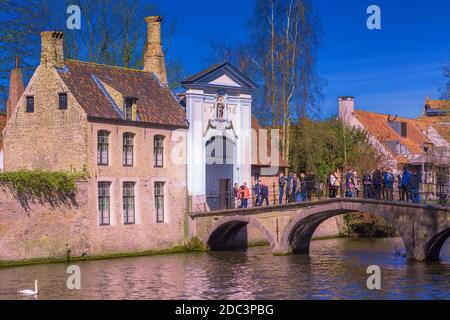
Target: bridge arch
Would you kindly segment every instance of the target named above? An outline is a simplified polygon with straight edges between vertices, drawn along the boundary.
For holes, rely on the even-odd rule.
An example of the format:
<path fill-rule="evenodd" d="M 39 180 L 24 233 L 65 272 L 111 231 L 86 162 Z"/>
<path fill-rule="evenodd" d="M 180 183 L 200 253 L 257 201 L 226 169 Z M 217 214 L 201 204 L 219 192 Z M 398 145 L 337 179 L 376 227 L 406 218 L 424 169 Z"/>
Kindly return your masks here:
<path fill-rule="evenodd" d="M 442 231 L 433 236 L 430 240 L 427 241 L 424 247 L 424 252 L 426 261 L 427 260 L 439 260 L 440 252 L 443 246 L 446 241 L 450 236 L 450 226 Z"/>
<path fill-rule="evenodd" d="M 412 244 L 414 242 L 409 236 L 408 225 L 398 221 L 392 213 L 385 209 L 364 204 L 340 202 L 338 207 L 334 204 L 303 209 L 299 214 L 292 217 L 284 229 L 280 241 L 279 248 L 280 252 L 296 254 L 308 254 L 312 237 L 315 231 L 321 223 L 330 218 L 347 213 L 356 212 L 365 212 L 373 216 L 381 217 L 388 223 L 394 227 L 399 234 L 403 241 L 405 248 L 408 257 L 414 257 L 414 250 Z"/>
<path fill-rule="evenodd" d="M 309 253 L 310 242 L 314 232 L 320 224 L 329 218 L 351 212 L 366 212 L 371 215 L 381 217 L 396 229 L 403 241 L 408 259 L 414 259 L 420 261 L 437 259 L 446 239 L 450 237 L 450 208 L 401 202 L 385 201 L 371 199 L 335 198 L 310 202 L 292 203 L 275 206 L 258 207 L 243 209 L 233 209 L 209 212 L 190 213 L 190 217 L 195 225 L 194 231 L 206 246 L 213 250 L 238 249 L 233 247 L 238 242 L 241 230 L 248 225 L 254 226 L 270 243 L 274 254 Z"/>
<path fill-rule="evenodd" d="M 247 241 L 246 234 L 241 233 L 247 229 L 245 229 L 248 225 L 255 227 L 270 244 L 273 250 L 276 244 L 271 234 L 266 227 L 253 217 L 243 216 L 233 216 L 229 217 L 225 217 L 215 222 L 209 230 L 205 234 L 203 242 L 209 249 L 218 251 L 229 250 L 243 249 L 247 247 Z"/>

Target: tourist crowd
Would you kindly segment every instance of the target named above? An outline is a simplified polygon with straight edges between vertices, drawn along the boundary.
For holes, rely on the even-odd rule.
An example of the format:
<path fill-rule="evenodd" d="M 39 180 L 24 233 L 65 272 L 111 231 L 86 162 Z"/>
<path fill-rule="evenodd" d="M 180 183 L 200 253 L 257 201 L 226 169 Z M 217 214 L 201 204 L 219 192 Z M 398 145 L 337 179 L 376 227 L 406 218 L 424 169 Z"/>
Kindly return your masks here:
<path fill-rule="evenodd" d="M 348 170 L 345 174 L 338 169 L 328 175 L 326 183 L 317 182 L 314 173 L 305 174 L 303 173 L 297 174 L 291 173 L 287 176 L 281 173 L 278 180 L 279 195 L 278 199 L 278 203 L 282 203 L 306 201 L 310 201 L 313 194 L 318 198 L 329 197 L 329 198 L 342 197 L 361 197 L 370 199 L 410 201 L 414 203 L 420 203 L 420 196 L 419 192 L 420 182 L 420 178 L 418 174 L 415 170 L 411 171 L 405 167 L 402 173 L 396 176 L 388 170 L 383 170 L 376 169 L 371 172 L 367 172 L 361 177 L 356 171 Z M 398 193 L 398 197 L 394 197 L 394 193 Z M 393 190 L 396 186 L 397 191 Z"/>
<path fill-rule="evenodd" d="M 326 183 L 320 182 L 313 172 L 296 174 L 292 173 L 286 176 L 281 172 L 278 178 L 278 194 L 275 201 L 275 195 L 269 196 L 269 187 L 259 178 L 253 187 L 253 206 L 269 205 L 270 200 L 279 204 L 295 202 L 311 201 L 313 196 L 319 199 L 329 197 L 327 198 L 345 197 L 349 198 L 360 197 L 369 199 L 388 200 L 392 201 L 397 200 L 416 203 L 420 203 L 420 195 L 419 191 L 420 183 L 420 178 L 416 170 L 410 171 L 406 166 L 401 174 L 395 175 L 388 170 L 383 170 L 376 169 L 361 176 L 356 171 L 348 170 L 345 174 L 338 169 L 328 175 Z M 245 181 L 240 187 L 236 182 L 233 189 L 234 205 L 237 208 L 249 208 L 252 192 Z"/>

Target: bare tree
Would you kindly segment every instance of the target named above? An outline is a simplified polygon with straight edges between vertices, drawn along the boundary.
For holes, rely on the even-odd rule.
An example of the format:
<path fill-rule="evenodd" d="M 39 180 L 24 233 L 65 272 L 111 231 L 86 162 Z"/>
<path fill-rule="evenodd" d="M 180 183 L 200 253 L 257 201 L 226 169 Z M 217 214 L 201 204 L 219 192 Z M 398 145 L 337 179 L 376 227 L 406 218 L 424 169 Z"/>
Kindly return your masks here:
<path fill-rule="evenodd" d="M 308 0 L 256 0 L 255 7 L 255 15 L 251 22 L 254 41 L 252 45 L 255 49 L 253 60 L 258 62 L 262 69 L 260 73 L 260 81 L 264 83 L 264 99 L 260 106 L 262 112 L 270 112 L 272 127 L 282 127 L 283 137 L 283 154 L 286 158 L 289 153 L 289 128 L 292 122 L 307 117 L 308 112 L 313 113 L 317 112 L 321 95 L 320 86 L 320 81 L 315 71 L 316 56 L 321 32 L 319 19 L 315 14 Z"/>
<path fill-rule="evenodd" d="M 65 32 L 65 58 L 115 65 L 131 68 L 142 69 L 142 54 L 145 47 L 146 33 L 145 17 L 156 13 L 156 6 L 151 2 L 144 0 L 48 0 L 44 1 L 38 0 L 17 1 L 13 0 L 0 0 L 0 65 L 0 105 L 4 105 L 6 100 L 9 72 L 14 65 L 16 55 L 20 56 L 25 80 L 29 79 L 35 68 L 39 63 L 40 47 L 40 32 L 46 30 L 60 30 Z M 81 30 L 66 30 L 66 12 L 68 5 L 79 5 L 81 12 Z M 171 83 L 177 83 L 181 80 L 183 67 L 180 61 L 174 56 L 174 62 L 168 61 L 168 70 Z M 175 23 L 164 24 L 163 30 L 165 51 L 169 48 L 175 31 Z"/>

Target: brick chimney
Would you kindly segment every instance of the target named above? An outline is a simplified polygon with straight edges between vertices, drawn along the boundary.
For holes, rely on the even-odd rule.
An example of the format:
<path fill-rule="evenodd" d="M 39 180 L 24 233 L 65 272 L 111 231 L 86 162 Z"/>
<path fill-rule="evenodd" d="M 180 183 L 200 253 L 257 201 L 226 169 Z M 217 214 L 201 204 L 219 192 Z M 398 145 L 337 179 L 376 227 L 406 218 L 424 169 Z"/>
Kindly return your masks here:
<path fill-rule="evenodd" d="M 166 85 L 168 84 L 165 62 L 164 56 L 162 48 L 161 37 L 161 23 L 163 19 L 161 16 L 153 16 L 145 18 L 145 20 L 147 23 L 147 41 L 143 59 L 144 71 L 148 72 L 152 72 L 157 77 L 161 84 Z"/>
<path fill-rule="evenodd" d="M 41 32 L 41 54 L 40 65 L 47 67 L 58 67 L 60 68 L 64 66 L 64 39 L 63 41 L 64 33 L 60 32 L 51 31 Z"/>
<path fill-rule="evenodd" d="M 24 91 L 24 84 L 21 70 L 19 66 L 19 56 L 16 57 L 15 68 L 11 72 L 10 77 L 9 90 L 9 94 L 7 102 L 7 119 L 9 119 L 17 104 Z"/>
<path fill-rule="evenodd" d="M 342 96 L 340 97 L 339 98 L 339 118 L 346 123 L 348 122 L 353 115 L 354 111 L 354 97 L 350 96 Z"/>

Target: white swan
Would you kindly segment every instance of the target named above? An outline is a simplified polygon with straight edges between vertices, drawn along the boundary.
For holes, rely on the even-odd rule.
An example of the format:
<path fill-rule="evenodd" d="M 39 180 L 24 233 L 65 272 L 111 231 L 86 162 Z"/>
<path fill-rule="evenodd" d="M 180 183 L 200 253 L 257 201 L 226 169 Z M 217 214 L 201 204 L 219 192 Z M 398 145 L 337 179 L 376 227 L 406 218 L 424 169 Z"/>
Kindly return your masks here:
<path fill-rule="evenodd" d="M 23 290 L 17 291 L 21 294 L 26 295 L 37 295 L 39 293 L 38 288 L 38 282 L 39 284 L 38 280 L 35 280 L 34 282 L 35 286 L 35 290 L 34 291 L 32 290 L 26 289 L 28 290 Z"/>

